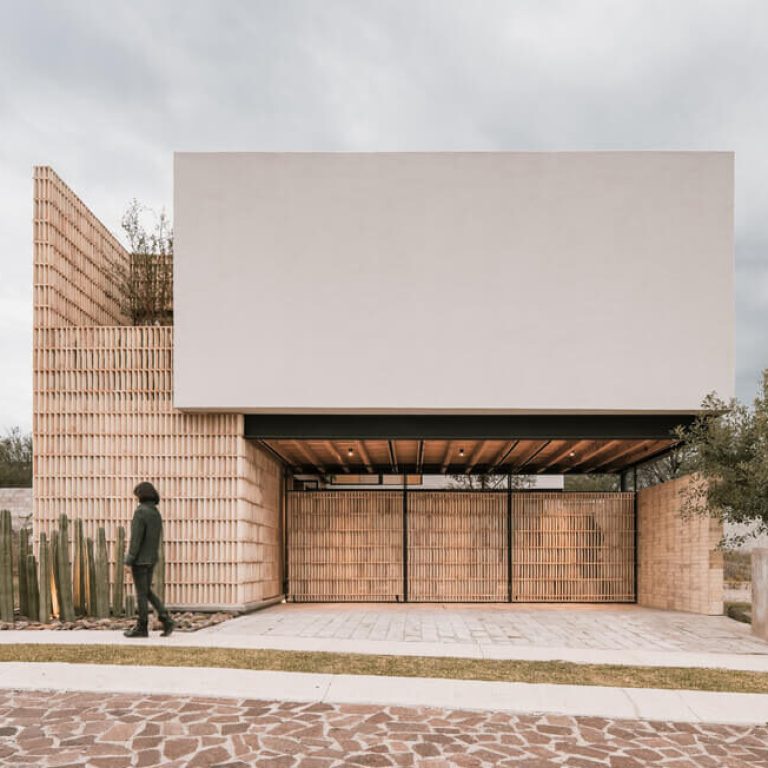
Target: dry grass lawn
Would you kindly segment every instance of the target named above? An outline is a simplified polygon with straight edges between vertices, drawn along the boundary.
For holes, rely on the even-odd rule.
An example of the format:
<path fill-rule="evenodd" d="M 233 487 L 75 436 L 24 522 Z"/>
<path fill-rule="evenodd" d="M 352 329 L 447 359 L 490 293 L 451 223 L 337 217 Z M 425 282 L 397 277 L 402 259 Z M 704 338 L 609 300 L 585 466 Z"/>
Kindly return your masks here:
<path fill-rule="evenodd" d="M 700 669 L 581 664 L 562 662 L 487 660 L 429 657 L 416 657 L 266 650 L 188 648 L 181 647 L 88 645 L 78 646 L 13 644 L 0 646 L 0 662 L 52 662 L 155 666 L 226 668 L 318 673 L 416 677 L 519 682 L 761 693 L 768 693 L 768 674 L 717 669 Z"/>

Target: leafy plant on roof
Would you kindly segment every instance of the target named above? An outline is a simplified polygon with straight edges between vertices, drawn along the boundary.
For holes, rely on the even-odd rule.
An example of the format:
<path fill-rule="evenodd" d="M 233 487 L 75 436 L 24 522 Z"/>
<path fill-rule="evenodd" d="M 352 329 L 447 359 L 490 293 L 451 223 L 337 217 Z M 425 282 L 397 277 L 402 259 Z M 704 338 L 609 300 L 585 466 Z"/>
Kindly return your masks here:
<path fill-rule="evenodd" d="M 164 210 L 158 213 L 133 199 L 120 221 L 129 245 L 130 260 L 126 263 L 112 263 L 110 276 L 116 288 L 116 298 L 123 312 L 133 325 L 173 325 L 173 231 L 171 222 Z"/>

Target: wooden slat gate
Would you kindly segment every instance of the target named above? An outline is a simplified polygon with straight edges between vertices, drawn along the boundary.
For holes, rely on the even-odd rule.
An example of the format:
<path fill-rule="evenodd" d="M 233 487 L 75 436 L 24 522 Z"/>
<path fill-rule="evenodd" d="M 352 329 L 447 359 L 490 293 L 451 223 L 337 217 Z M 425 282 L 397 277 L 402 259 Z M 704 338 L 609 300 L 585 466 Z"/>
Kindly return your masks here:
<path fill-rule="evenodd" d="M 289 492 L 287 538 L 289 600 L 306 601 L 615 602 L 632 602 L 635 598 L 634 494 L 439 491 L 330 491 Z"/>
<path fill-rule="evenodd" d="M 496 602 L 508 600 L 507 494 L 491 492 L 408 492 L 408 511 L 407 586 L 409 601 L 435 601 Z"/>
<path fill-rule="evenodd" d="M 513 534 L 512 539 L 512 600 L 520 602 L 632 602 L 635 598 L 634 493 L 512 493 Z"/>
<path fill-rule="evenodd" d="M 396 491 L 320 491 L 316 492 L 291 492 L 287 493 L 288 513 L 288 573 L 290 597 L 298 601 L 395 601 L 402 598 L 403 576 L 403 493 Z"/>

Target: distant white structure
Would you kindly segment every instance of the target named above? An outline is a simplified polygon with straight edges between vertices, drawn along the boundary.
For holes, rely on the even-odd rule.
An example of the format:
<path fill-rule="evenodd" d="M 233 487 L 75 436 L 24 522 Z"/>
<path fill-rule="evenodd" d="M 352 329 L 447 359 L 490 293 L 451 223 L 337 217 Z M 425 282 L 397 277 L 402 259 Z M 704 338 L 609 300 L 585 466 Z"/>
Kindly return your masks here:
<path fill-rule="evenodd" d="M 745 542 L 736 548 L 738 551 L 749 552 L 757 548 L 763 548 L 768 547 L 768 534 L 763 534 L 759 536 L 752 536 L 744 541 Z M 724 526 L 724 534 L 726 539 L 732 536 L 741 536 L 749 533 L 755 530 L 756 526 L 752 525 L 727 523 Z"/>
<path fill-rule="evenodd" d="M 31 525 L 33 512 L 33 488 L 15 488 L 0 488 L 0 510 L 5 509 L 10 510 L 12 517 L 13 530 L 17 530 L 21 527 Z"/>

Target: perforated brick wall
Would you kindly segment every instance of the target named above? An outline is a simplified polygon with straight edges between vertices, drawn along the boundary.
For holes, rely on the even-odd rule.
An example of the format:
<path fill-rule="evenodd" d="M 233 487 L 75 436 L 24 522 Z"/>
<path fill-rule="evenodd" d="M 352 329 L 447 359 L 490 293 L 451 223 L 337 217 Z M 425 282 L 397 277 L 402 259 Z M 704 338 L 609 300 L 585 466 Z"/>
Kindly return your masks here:
<path fill-rule="evenodd" d="M 723 556 L 717 548 L 722 536 L 722 524 L 715 519 L 704 517 L 683 518 L 680 514 L 683 491 L 692 480 L 688 477 L 683 477 L 639 491 L 637 495 L 638 513 L 638 546 L 637 603 L 642 606 L 677 610 L 710 615 L 723 614 Z"/>

